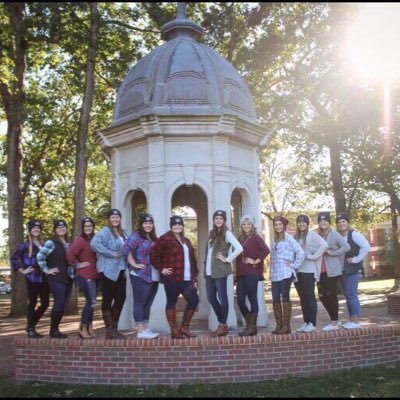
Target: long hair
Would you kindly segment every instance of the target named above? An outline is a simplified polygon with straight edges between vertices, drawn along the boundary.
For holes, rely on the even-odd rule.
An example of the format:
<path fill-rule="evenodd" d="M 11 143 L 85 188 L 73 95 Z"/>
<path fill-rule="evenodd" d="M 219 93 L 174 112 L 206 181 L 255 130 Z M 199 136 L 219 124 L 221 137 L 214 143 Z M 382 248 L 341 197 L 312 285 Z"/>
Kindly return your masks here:
<path fill-rule="evenodd" d="M 297 227 L 294 237 L 298 242 L 302 242 L 299 244 L 304 248 L 306 242 L 307 236 L 309 230 L 308 227 L 307 228 L 305 231 L 300 231 Z"/>
<path fill-rule="evenodd" d="M 31 257 L 32 257 L 34 243 L 33 242 L 32 234 L 28 233 L 28 244 L 29 242 L 28 251 L 28 256 Z M 43 241 L 40 233 L 38 237 L 39 242 L 43 245 Z"/>
<path fill-rule="evenodd" d="M 84 233 L 84 227 L 82 227 L 81 231 L 81 235 L 79 235 L 85 239 L 85 240 L 90 241 L 94 237 L 95 233 L 94 226 L 93 229 L 92 233 L 88 235 Z"/>
<path fill-rule="evenodd" d="M 184 228 L 181 233 L 178 234 L 180 238 L 182 243 L 185 243 L 186 242 L 186 238 L 184 234 Z M 172 227 L 170 230 L 170 232 L 173 236 L 174 235 L 176 234 L 172 231 Z"/>
<path fill-rule="evenodd" d="M 52 240 L 59 240 L 60 236 L 59 236 L 55 233 L 55 229 L 53 232 Z M 67 233 L 64 236 L 66 242 L 69 243 L 70 243 L 69 237 Z"/>
<path fill-rule="evenodd" d="M 126 237 L 124 230 L 122 229 L 121 222 L 116 229 L 117 229 L 118 233 L 118 235 L 124 239 L 125 241 Z M 114 228 L 111 224 L 111 222 L 109 218 L 107 224 L 111 231 L 114 237 L 118 236 L 115 233 Z"/>
<path fill-rule="evenodd" d="M 244 240 L 245 238 L 254 236 L 257 232 L 257 231 L 256 227 L 252 224 L 252 227 L 250 232 L 248 236 L 244 231 L 242 227 L 242 225 L 240 225 L 239 240 L 240 242 Z"/>
<path fill-rule="evenodd" d="M 228 232 L 228 228 L 224 222 L 224 224 L 219 231 L 218 229 L 214 223 L 213 224 L 213 228 L 210 230 L 208 239 L 211 246 L 214 246 L 214 243 L 219 243 L 219 244 L 225 241 L 226 235 L 227 230 Z"/>
<path fill-rule="evenodd" d="M 140 224 L 137 230 L 137 231 L 141 238 L 146 239 L 147 239 L 147 234 L 142 225 L 144 224 Z M 150 238 L 151 241 L 154 242 L 158 239 L 157 238 L 155 227 L 153 223 L 153 227 L 152 229 L 148 234 Z"/>

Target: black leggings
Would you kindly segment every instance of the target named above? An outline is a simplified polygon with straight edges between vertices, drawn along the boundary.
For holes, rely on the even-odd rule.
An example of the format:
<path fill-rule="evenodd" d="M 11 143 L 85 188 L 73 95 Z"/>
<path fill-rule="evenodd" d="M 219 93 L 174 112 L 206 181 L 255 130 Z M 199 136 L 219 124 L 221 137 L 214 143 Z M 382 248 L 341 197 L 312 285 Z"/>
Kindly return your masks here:
<path fill-rule="evenodd" d="M 50 290 L 47 281 L 41 283 L 31 282 L 26 278 L 28 297 L 29 301 L 27 309 L 27 324 L 28 328 L 34 328 L 47 309 L 49 305 L 49 298 Z M 36 310 L 36 306 L 38 297 L 40 298 L 40 305 Z"/>
<path fill-rule="evenodd" d="M 306 324 L 311 323 L 316 327 L 317 305 L 314 289 L 315 289 L 315 282 L 314 273 L 308 273 L 298 272 L 297 275 L 298 281 L 294 284 L 298 294 L 300 298 L 302 313 L 303 313 L 303 319 Z"/>
<path fill-rule="evenodd" d="M 338 282 L 341 276 L 328 277 L 326 272 L 322 272 L 320 276 L 320 280 L 317 284 L 317 287 L 320 301 L 324 306 L 330 317 L 331 321 L 338 321 L 338 314 L 339 306 L 338 301 L 337 290 Z"/>
<path fill-rule="evenodd" d="M 102 311 L 110 311 L 114 310 L 118 312 L 121 312 L 126 296 L 126 284 L 125 271 L 121 271 L 116 282 L 108 278 L 102 273 L 100 273 L 100 277 L 102 284 Z"/>

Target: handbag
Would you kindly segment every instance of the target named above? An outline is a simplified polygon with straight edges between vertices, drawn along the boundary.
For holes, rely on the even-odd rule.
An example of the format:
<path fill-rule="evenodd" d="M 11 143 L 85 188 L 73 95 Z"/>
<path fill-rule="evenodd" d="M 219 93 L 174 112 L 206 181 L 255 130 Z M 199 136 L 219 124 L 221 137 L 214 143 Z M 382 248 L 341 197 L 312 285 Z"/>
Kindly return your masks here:
<path fill-rule="evenodd" d="M 344 263 L 344 275 L 352 275 L 356 273 L 360 270 L 360 264 L 358 263 L 348 263 L 346 260 Z"/>

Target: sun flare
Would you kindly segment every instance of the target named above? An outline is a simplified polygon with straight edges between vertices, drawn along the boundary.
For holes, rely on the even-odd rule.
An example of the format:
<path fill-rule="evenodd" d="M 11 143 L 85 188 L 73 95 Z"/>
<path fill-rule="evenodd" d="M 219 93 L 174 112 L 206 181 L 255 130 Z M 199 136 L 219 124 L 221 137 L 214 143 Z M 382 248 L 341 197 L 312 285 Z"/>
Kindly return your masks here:
<path fill-rule="evenodd" d="M 400 3 L 359 3 L 359 12 L 352 26 L 349 30 L 347 40 L 347 49 L 350 61 L 353 67 L 363 75 L 371 79 L 392 80 L 400 77 Z"/>

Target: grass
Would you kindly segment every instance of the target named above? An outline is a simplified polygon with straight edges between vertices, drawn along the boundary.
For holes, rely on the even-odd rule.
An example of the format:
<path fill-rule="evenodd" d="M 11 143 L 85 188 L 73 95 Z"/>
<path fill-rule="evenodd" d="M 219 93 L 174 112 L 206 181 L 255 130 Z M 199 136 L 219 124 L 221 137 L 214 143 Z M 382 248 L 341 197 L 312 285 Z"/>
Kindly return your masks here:
<path fill-rule="evenodd" d="M 386 294 L 392 293 L 397 291 L 398 289 L 394 287 L 394 279 L 368 280 L 364 280 L 359 283 L 359 288 L 358 292 L 361 294 L 371 295 Z"/>
<path fill-rule="evenodd" d="M 181 397 L 290 397 L 298 398 L 306 397 L 341 397 L 345 398 L 358 397 L 398 397 L 400 392 L 400 362 L 394 364 L 377 366 L 372 368 L 356 369 L 330 373 L 318 376 L 299 378 L 288 378 L 284 379 L 250 383 L 206 384 L 189 384 L 170 386 L 107 386 L 35 383 L 37 382 L 19 384 L 15 383 L 11 377 L 0 376 L 0 397 L 93 397 L 136 397 L 140 398 Z"/>

